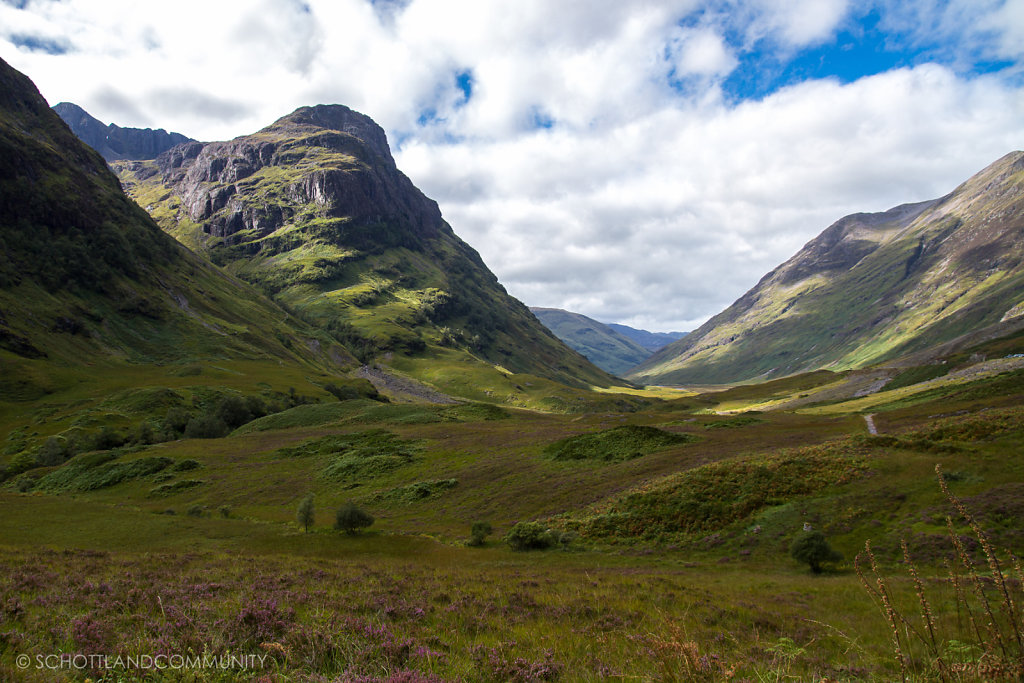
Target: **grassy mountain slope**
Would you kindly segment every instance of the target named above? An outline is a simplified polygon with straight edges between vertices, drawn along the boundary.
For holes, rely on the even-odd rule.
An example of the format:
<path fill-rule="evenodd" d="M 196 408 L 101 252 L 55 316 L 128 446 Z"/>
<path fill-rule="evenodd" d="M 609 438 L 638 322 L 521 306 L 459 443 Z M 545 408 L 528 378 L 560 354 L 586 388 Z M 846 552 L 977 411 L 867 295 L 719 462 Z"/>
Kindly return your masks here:
<path fill-rule="evenodd" d="M 619 375 L 640 363 L 650 355 L 647 350 L 614 330 L 609 326 L 582 315 L 558 309 L 535 307 L 530 307 L 531 312 L 560 339 L 587 358 L 597 366 L 611 373 Z"/>
<path fill-rule="evenodd" d="M 988 327 L 987 335 L 996 337 L 1010 322 L 1024 314 L 1024 153 L 1016 152 L 1002 158 L 941 199 L 898 207 L 880 214 L 857 214 L 841 219 L 763 279 L 735 303 L 694 332 L 651 357 L 629 376 L 639 381 L 663 383 L 724 383 L 780 376 L 823 368 L 838 370 L 861 367 L 928 349 Z"/>
<path fill-rule="evenodd" d="M 457 237 L 443 220 L 436 203 L 422 195 L 395 166 L 383 130 L 366 117 L 340 105 L 303 107 L 257 133 L 226 142 L 181 144 L 153 161 L 114 163 L 127 190 L 171 234 L 237 276 L 253 284 L 356 350 L 361 358 L 400 365 L 411 374 L 424 377 L 440 354 L 456 361 L 449 371 L 474 373 L 487 368 L 502 374 L 521 374 L 578 387 L 614 385 L 617 381 L 565 346 L 505 291 L 472 248 Z"/>

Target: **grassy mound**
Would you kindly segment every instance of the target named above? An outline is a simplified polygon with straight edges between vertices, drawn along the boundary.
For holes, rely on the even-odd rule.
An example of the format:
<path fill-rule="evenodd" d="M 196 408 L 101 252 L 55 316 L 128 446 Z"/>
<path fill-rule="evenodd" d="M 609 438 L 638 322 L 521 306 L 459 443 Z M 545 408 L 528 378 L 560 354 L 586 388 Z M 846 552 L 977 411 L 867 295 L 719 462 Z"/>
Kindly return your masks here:
<path fill-rule="evenodd" d="M 828 487 L 846 483 L 866 470 L 865 462 L 854 447 L 821 446 L 804 448 L 772 456 L 759 456 L 714 463 L 674 475 L 655 483 L 644 486 L 616 499 L 591 516 L 559 520 L 559 526 L 578 532 L 582 537 L 614 540 L 667 538 L 691 538 L 718 531 L 734 523 L 748 521 L 755 513 L 769 506 L 780 505 Z"/>
<path fill-rule="evenodd" d="M 649 426 L 626 425 L 594 433 L 565 438 L 549 445 L 544 449 L 544 453 L 555 460 L 597 460 L 615 462 L 630 460 L 661 449 L 694 441 L 695 437 L 685 434 L 677 434 Z"/>

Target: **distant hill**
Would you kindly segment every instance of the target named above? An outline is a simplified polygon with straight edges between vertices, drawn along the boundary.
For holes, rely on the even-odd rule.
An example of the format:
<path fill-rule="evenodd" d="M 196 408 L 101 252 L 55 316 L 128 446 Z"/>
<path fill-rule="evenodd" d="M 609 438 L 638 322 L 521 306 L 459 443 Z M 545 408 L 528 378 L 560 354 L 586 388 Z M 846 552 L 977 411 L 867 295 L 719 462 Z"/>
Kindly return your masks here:
<path fill-rule="evenodd" d="M 530 307 L 530 309 L 539 320 L 558 337 L 572 348 L 579 352 L 600 368 L 617 375 L 621 374 L 637 365 L 650 355 L 649 351 L 613 328 L 583 315 L 553 308 Z"/>
<path fill-rule="evenodd" d="M 688 332 L 652 332 L 615 323 L 607 323 L 608 327 L 631 340 L 635 343 L 653 353 L 659 350 L 665 346 L 685 336 Z"/>
<path fill-rule="evenodd" d="M 837 221 L 725 310 L 692 333 L 658 352 L 629 375 L 634 380 L 655 383 L 727 383 L 763 379 L 822 369 L 839 370 L 862 367 L 950 343 L 967 334 L 972 339 L 1001 334 L 1015 320 L 1024 316 L 1024 152 L 1015 152 L 1000 159 L 940 199 L 899 206 L 883 213 L 855 214 Z"/>
<path fill-rule="evenodd" d="M 61 102 L 52 108 L 81 140 L 97 151 L 108 161 L 127 159 L 132 160 L 152 159 L 173 146 L 193 140 L 181 134 L 158 129 L 123 128 L 114 124 L 105 125 L 76 104 L 65 102 Z"/>

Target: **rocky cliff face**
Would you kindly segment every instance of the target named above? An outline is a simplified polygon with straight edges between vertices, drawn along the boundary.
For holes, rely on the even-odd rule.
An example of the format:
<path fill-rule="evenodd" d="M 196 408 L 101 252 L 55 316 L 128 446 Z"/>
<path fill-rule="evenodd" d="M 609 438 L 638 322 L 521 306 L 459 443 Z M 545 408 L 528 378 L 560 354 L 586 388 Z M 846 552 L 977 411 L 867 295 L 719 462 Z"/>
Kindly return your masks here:
<path fill-rule="evenodd" d="M 728 308 L 693 333 L 657 353 L 630 376 L 650 382 L 721 383 L 773 377 L 812 370 L 856 368 L 924 349 L 990 328 L 995 335 L 1003 323 L 1020 316 L 1024 284 L 1024 153 L 1014 152 L 993 164 L 941 199 L 900 206 L 880 214 L 854 214 L 837 221 Z"/>
<path fill-rule="evenodd" d="M 338 104 L 301 108 L 259 131 L 230 141 L 180 144 L 153 160 L 115 162 L 124 186 L 172 235 L 240 277 L 262 288 L 350 346 L 366 360 L 444 352 L 471 364 L 484 360 L 507 371 L 533 374 L 573 385 L 611 384 L 616 381 L 565 346 L 503 289 L 474 249 L 459 239 L 445 222 L 436 203 L 423 195 L 395 165 L 384 131 L 368 117 Z"/>
<path fill-rule="evenodd" d="M 90 115 L 79 106 L 72 103 L 62 102 L 52 108 L 81 140 L 97 151 L 108 161 L 127 159 L 136 160 L 153 158 L 174 146 L 192 140 L 178 133 L 169 133 L 162 129 L 123 128 L 114 124 L 105 125 Z"/>
<path fill-rule="evenodd" d="M 341 105 L 304 107 L 255 134 L 226 142 L 184 144 L 161 155 L 155 163 L 164 183 L 175 189 L 191 221 L 202 222 L 208 234 L 236 243 L 243 239 L 262 238 L 309 214 L 324 218 L 345 218 L 358 224 L 386 223 L 415 237 L 434 237 L 445 227 L 436 203 L 426 198 L 397 168 L 391 156 L 384 131 L 370 119 Z"/>

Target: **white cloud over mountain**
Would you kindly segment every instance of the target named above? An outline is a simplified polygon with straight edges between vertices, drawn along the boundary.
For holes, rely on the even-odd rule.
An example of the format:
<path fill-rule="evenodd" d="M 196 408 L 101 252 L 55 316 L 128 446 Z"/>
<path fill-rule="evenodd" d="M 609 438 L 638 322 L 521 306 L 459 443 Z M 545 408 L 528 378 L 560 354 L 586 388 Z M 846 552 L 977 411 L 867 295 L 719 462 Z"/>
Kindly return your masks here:
<path fill-rule="evenodd" d="M 0 2 L 0 56 L 32 77 L 50 102 L 74 101 L 102 120 L 125 126 L 159 126 L 202 139 L 223 139 L 254 131 L 301 105 L 339 101 L 369 115 L 387 129 L 399 165 L 440 207 L 456 231 L 479 251 L 511 293 L 531 305 L 567 308 L 600 319 L 658 330 L 687 329 L 723 308 L 841 215 L 939 196 L 1002 154 L 1024 146 L 1024 99 L 1019 64 L 1024 26 L 1024 3 L 955 0 L 939 3 L 750 0 L 550 3 L 542 0 L 414 0 L 369 3 L 365 0 L 140 3 L 120 0 Z M 778 70 L 810 49 L 840 60 L 845 43 L 876 28 L 886 34 L 899 63 L 858 74 L 791 78 L 766 92 L 746 93 L 730 79 L 761 68 Z M 983 60 L 1002 60 L 997 69 L 976 66 Z"/>

